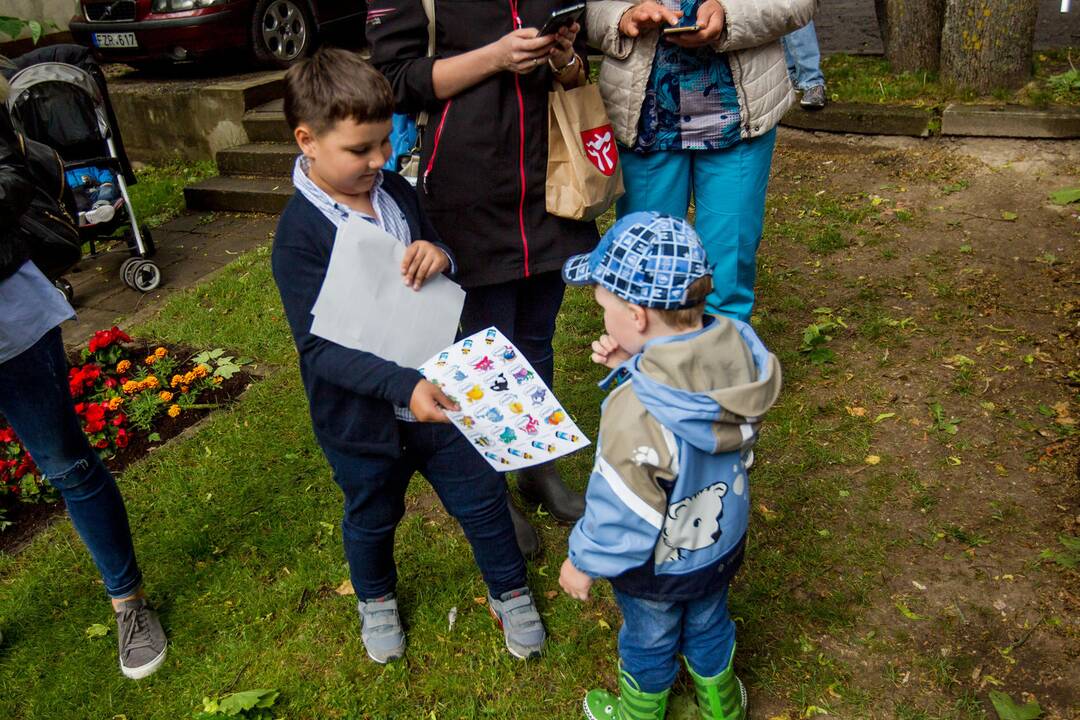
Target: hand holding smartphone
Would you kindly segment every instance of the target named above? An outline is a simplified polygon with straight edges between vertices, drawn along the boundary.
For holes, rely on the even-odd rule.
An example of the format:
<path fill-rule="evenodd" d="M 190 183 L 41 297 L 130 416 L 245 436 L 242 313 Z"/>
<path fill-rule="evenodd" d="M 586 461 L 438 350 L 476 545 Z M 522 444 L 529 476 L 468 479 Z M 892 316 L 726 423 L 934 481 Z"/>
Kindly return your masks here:
<path fill-rule="evenodd" d="M 585 3 L 580 2 L 553 11 L 539 32 L 537 37 L 554 34 L 563 27 L 569 27 L 579 20 L 584 12 L 586 7 Z"/>
<path fill-rule="evenodd" d="M 698 32 L 701 29 L 699 25 L 696 24 L 692 25 L 664 27 L 661 32 L 665 35 L 675 35 Z"/>

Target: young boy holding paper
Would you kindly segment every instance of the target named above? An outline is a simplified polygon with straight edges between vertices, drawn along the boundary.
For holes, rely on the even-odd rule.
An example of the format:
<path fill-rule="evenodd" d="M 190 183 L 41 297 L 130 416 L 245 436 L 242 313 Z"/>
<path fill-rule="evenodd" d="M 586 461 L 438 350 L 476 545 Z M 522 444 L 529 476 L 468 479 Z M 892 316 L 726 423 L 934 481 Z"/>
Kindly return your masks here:
<path fill-rule="evenodd" d="M 351 218 L 360 217 L 407 245 L 400 271 L 404 283 L 417 291 L 436 273 L 455 271 L 450 251 L 438 241 L 410 185 L 397 174 L 381 169 L 389 153 L 393 96 L 387 81 L 356 53 L 324 48 L 286 73 L 285 115 L 301 151 L 293 172 L 294 194 L 279 221 L 272 253 L 272 269 L 300 357 L 300 367 L 315 433 L 344 495 L 343 541 L 362 624 L 361 634 L 368 656 L 382 664 L 403 656 L 405 641 L 395 595 L 397 577 L 393 554 L 394 532 L 403 515 L 405 490 L 413 473 L 419 470 L 431 483 L 449 513 L 461 524 L 489 590 L 488 607 L 503 630 L 508 651 L 520 659 L 538 655 L 545 640 L 545 631 L 526 583 L 525 564 L 514 538 L 504 481 L 448 422 L 443 409 L 458 407 L 416 370 L 312 334 L 313 309 L 327 274 L 337 232 Z"/>

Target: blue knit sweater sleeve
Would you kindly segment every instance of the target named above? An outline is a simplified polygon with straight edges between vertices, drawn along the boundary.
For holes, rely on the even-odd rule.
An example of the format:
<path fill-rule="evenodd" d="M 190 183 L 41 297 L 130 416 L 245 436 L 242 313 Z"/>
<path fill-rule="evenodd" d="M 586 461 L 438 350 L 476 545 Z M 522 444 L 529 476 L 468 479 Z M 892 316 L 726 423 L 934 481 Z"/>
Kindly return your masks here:
<path fill-rule="evenodd" d="M 298 195 L 292 199 L 279 220 L 272 253 L 272 270 L 305 373 L 315 375 L 321 380 L 360 395 L 375 397 L 407 408 L 414 389 L 423 376 L 415 369 L 403 367 L 370 353 L 345 347 L 312 334 L 312 310 L 321 288 L 328 267 L 334 239 L 334 227 L 314 206 Z"/>

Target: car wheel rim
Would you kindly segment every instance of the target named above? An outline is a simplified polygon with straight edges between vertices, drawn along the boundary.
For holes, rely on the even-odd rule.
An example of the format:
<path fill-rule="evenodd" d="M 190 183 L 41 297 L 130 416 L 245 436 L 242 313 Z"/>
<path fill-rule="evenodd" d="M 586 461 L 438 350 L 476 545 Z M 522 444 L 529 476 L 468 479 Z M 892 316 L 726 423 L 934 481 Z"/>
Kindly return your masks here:
<path fill-rule="evenodd" d="M 269 4 L 263 15 L 261 26 L 263 43 L 275 59 L 286 62 L 297 58 L 303 51 L 307 43 L 307 28 L 304 16 L 298 5 L 290 0 L 276 0 Z"/>

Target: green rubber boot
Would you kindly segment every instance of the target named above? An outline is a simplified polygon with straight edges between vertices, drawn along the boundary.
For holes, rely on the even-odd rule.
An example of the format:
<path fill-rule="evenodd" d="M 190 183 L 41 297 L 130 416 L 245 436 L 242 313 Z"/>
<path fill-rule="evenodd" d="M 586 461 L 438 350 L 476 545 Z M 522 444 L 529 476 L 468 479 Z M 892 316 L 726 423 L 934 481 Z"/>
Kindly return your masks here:
<path fill-rule="evenodd" d="M 746 720 L 747 694 L 744 686 L 734 673 L 733 660 L 735 650 L 734 645 L 727 666 L 719 675 L 705 678 L 699 675 L 686 663 L 695 686 L 698 707 L 702 720 Z"/>
<path fill-rule="evenodd" d="M 595 689 L 588 692 L 583 703 L 585 717 L 589 720 L 664 720 L 670 688 L 653 694 L 640 690 L 637 681 L 625 671 L 621 669 L 619 686 L 620 696 L 601 689 Z"/>

